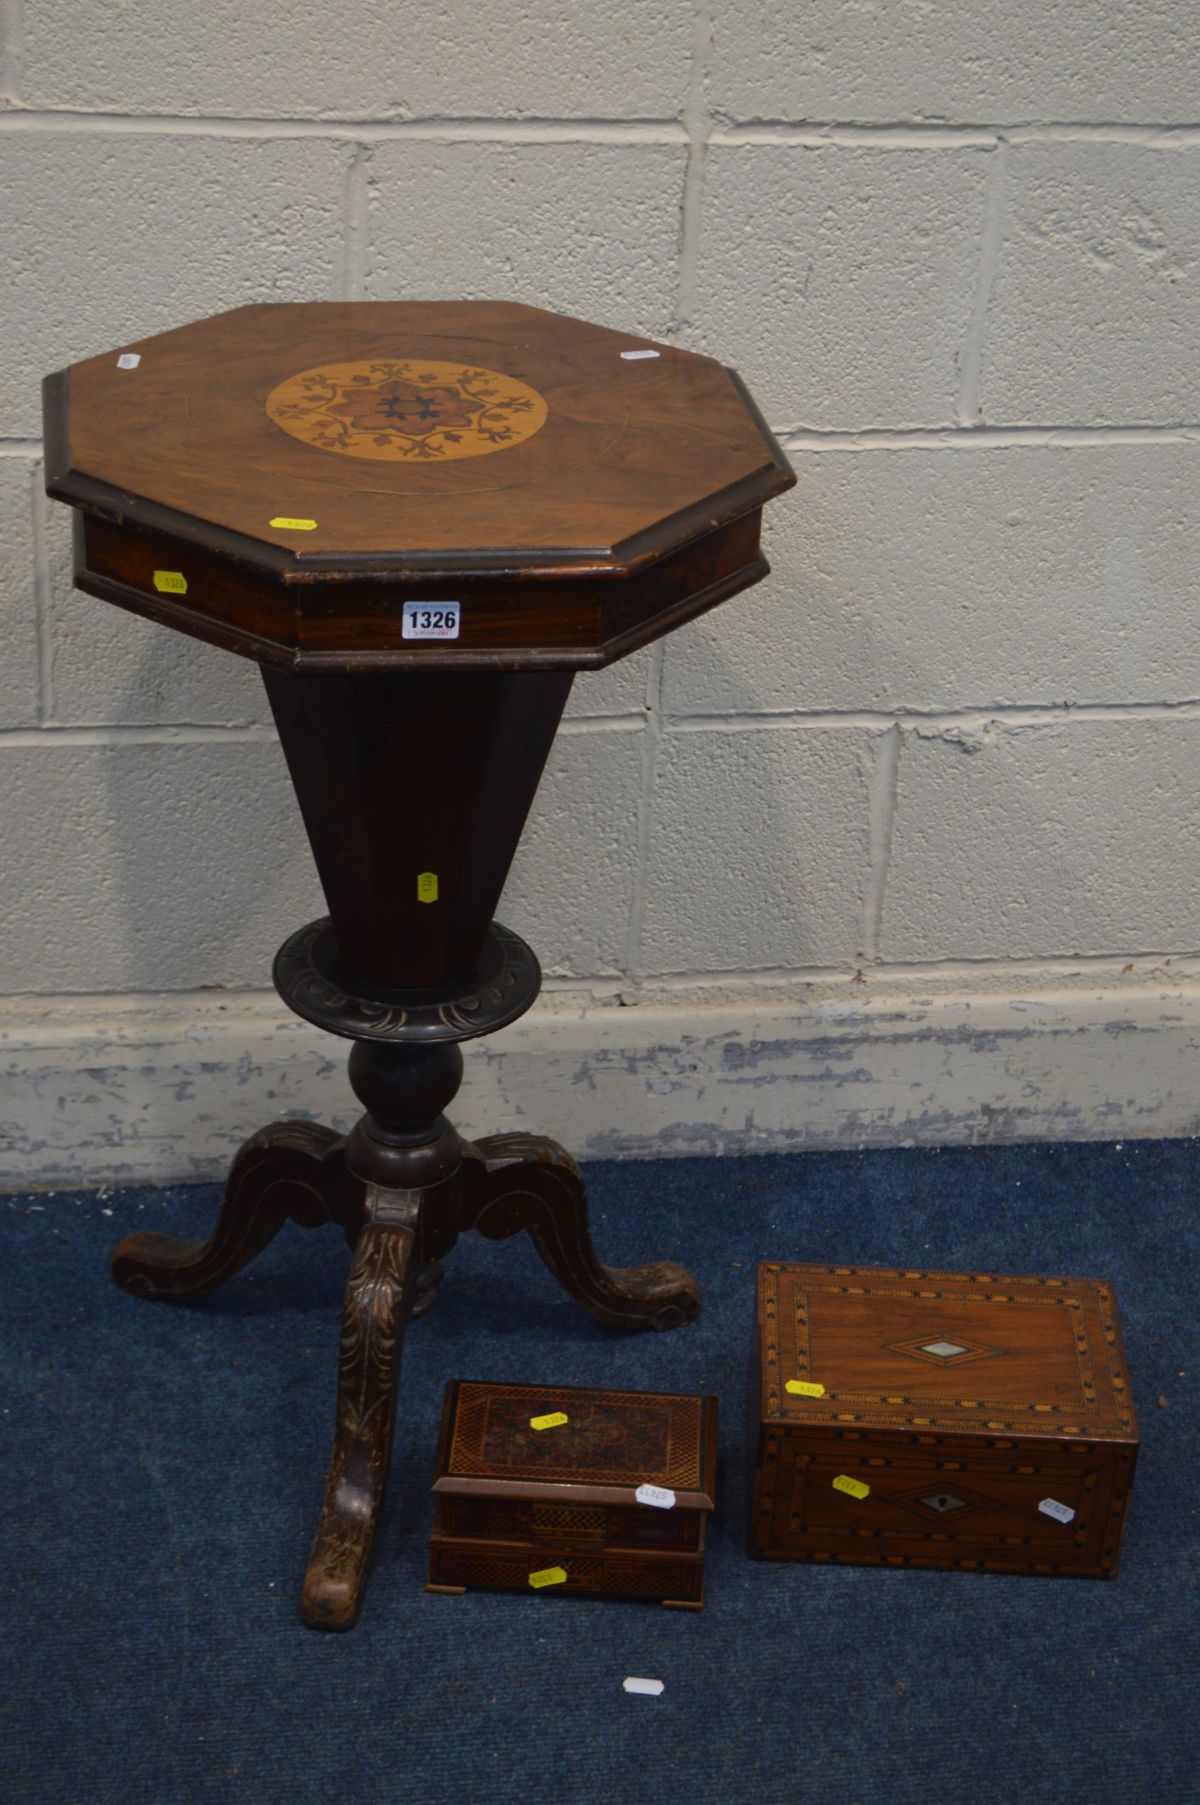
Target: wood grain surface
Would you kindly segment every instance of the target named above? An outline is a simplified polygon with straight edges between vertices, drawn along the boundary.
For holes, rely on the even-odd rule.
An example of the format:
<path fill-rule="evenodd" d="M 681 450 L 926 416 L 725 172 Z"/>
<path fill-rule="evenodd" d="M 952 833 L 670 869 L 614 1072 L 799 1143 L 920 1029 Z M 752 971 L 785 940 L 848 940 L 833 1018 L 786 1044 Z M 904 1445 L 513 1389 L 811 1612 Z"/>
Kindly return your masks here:
<path fill-rule="evenodd" d="M 479 567 L 622 565 L 620 549 L 649 532 L 661 533 L 655 551 L 693 536 L 693 511 L 713 500 L 710 525 L 729 514 L 719 498 L 732 489 L 740 513 L 789 485 L 790 473 L 731 374 L 711 359 L 517 303 L 451 302 L 259 304 L 212 317 L 131 346 L 140 364 L 122 371 L 113 352 L 85 360 L 69 370 L 53 491 L 65 499 L 94 500 L 97 482 L 123 498 L 125 518 L 163 526 L 162 510 L 284 552 L 300 566 L 351 568 L 357 560 L 453 568 L 456 554 Z M 498 429 L 514 435 L 484 455 L 455 455 L 478 413 L 455 397 L 481 368 L 542 399 L 547 418 L 526 437 L 527 415 L 514 414 Z M 297 437 L 280 422 L 280 385 L 352 365 L 362 380 L 331 378 L 325 444 Z M 394 407 L 423 394 L 433 419 L 405 418 L 406 432 L 370 432 Z M 413 455 L 350 455 L 338 446 L 339 426 L 375 453 L 407 443 Z M 271 526 L 275 519 L 314 520 L 302 531 Z M 406 379 L 386 375 L 398 363 L 410 367 Z M 654 357 L 626 359 L 627 350 L 653 350 Z M 459 445 L 446 445 L 444 433 L 458 429 Z"/>

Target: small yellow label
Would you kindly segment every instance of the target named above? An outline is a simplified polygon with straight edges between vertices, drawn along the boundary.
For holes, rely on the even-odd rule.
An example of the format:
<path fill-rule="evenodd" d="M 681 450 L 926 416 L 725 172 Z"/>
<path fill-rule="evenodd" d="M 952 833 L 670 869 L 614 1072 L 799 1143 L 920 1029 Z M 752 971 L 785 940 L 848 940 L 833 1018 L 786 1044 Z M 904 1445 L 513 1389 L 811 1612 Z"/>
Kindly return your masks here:
<path fill-rule="evenodd" d="M 823 1384 L 796 1380 L 786 1381 L 785 1389 L 789 1394 L 813 1398 L 825 1397 L 825 1388 Z"/>
<path fill-rule="evenodd" d="M 528 1576 L 528 1584 L 535 1589 L 564 1583 L 568 1576 L 566 1570 L 560 1566 L 556 1566 L 532 1572 Z"/>
<path fill-rule="evenodd" d="M 417 895 L 420 903 L 432 903 L 438 900 L 439 889 L 437 873 L 432 872 L 424 872 L 418 875 L 417 884 Z"/>
<path fill-rule="evenodd" d="M 153 581 L 155 587 L 159 592 L 170 593 L 186 594 L 188 589 L 187 579 L 182 573 L 175 571 L 154 570 Z"/>
<path fill-rule="evenodd" d="M 566 1425 L 569 1421 L 568 1415 L 561 1411 L 530 1418 L 530 1426 L 535 1430 L 539 1431 Z"/>
<path fill-rule="evenodd" d="M 859 1500 L 865 1499 L 869 1495 L 871 1487 L 867 1484 L 846 1475 L 840 1475 L 832 1480 L 832 1487 Z"/>
<path fill-rule="evenodd" d="M 280 516 L 271 518 L 269 523 L 272 528 L 300 531 L 310 531 L 316 529 L 317 521 L 313 519 Z"/>

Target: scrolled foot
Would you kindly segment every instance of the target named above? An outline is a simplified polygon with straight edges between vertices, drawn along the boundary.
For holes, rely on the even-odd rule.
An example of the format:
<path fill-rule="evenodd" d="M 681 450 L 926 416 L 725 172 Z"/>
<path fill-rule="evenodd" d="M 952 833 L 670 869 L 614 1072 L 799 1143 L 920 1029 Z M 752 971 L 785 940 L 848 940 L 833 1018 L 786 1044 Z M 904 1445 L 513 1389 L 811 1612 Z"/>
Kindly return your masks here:
<path fill-rule="evenodd" d="M 216 1226 L 207 1242 L 176 1237 L 152 1231 L 138 1231 L 126 1236 L 112 1253 L 112 1278 L 121 1289 L 146 1298 L 190 1296 L 211 1290 L 232 1276 L 268 1245 L 289 1217 L 305 1225 L 315 1225 L 334 1216 L 341 1177 L 340 1150 L 344 1142 L 334 1131 L 306 1122 L 278 1122 L 259 1131 L 242 1146 L 233 1163 Z"/>
<path fill-rule="evenodd" d="M 339 1367 L 337 1415 L 332 1460 L 320 1522 L 309 1562 L 301 1600 L 302 1618 L 310 1628 L 349 1630 L 355 1621 L 387 1479 L 395 1404 L 395 1390 L 404 1330 L 416 1297 L 415 1246 L 417 1229 L 369 1222 L 360 1235 L 346 1290 Z"/>
<path fill-rule="evenodd" d="M 567 1292 L 598 1320 L 613 1328 L 670 1330 L 694 1320 L 700 1308 L 700 1291 L 691 1275 L 675 1262 L 659 1262 L 631 1268 L 608 1268 L 598 1260 L 588 1232 L 585 1183 L 573 1158 L 556 1143 L 531 1136 L 515 1134 L 490 1137 L 468 1147 L 464 1166 L 468 1205 L 463 1226 L 472 1226 L 491 1239 L 503 1239 L 524 1229 L 529 1232 L 543 1260 Z"/>

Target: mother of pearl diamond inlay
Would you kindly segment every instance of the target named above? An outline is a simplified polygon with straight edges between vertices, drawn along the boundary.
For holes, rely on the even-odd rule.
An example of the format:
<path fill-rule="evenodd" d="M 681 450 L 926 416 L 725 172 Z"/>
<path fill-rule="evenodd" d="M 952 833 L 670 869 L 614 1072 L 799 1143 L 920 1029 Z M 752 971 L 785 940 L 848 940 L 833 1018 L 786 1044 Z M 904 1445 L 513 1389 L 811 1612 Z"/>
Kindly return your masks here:
<path fill-rule="evenodd" d="M 928 1364 L 944 1367 L 956 1366 L 998 1355 L 1003 1351 L 947 1332 L 943 1332 L 888 1345 L 888 1351 L 905 1355 Z"/>
<path fill-rule="evenodd" d="M 888 1495 L 887 1501 L 929 1524 L 932 1520 L 945 1519 L 957 1526 L 965 1519 L 983 1513 L 1005 1509 L 1003 1503 L 962 1483 L 961 1476 L 955 1473 L 953 1486 L 944 1488 L 930 1487 L 931 1474 L 926 1476 L 923 1484 Z"/>

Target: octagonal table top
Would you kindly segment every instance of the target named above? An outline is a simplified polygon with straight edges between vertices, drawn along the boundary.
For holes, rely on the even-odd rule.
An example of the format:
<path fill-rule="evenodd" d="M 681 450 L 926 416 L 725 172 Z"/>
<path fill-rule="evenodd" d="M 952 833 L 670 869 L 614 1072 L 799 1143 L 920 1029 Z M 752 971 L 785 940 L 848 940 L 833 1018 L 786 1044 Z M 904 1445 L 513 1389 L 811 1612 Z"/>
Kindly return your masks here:
<path fill-rule="evenodd" d="M 471 632 L 437 651 L 397 643 L 378 607 L 362 609 L 363 587 L 390 581 L 392 620 L 401 593 L 436 601 L 464 589 L 490 608 L 473 610 L 474 652 L 494 662 L 601 664 L 764 575 L 756 528 L 763 503 L 795 482 L 788 465 L 737 375 L 713 359 L 519 303 L 479 301 L 254 304 L 85 359 L 46 380 L 47 490 L 86 517 L 78 586 L 255 657 L 290 663 L 456 661 L 472 657 Z M 164 589 L 161 561 L 174 543 L 189 549 L 170 556 L 175 589 Z M 504 620 L 504 598 L 521 594 L 520 619 Z"/>

